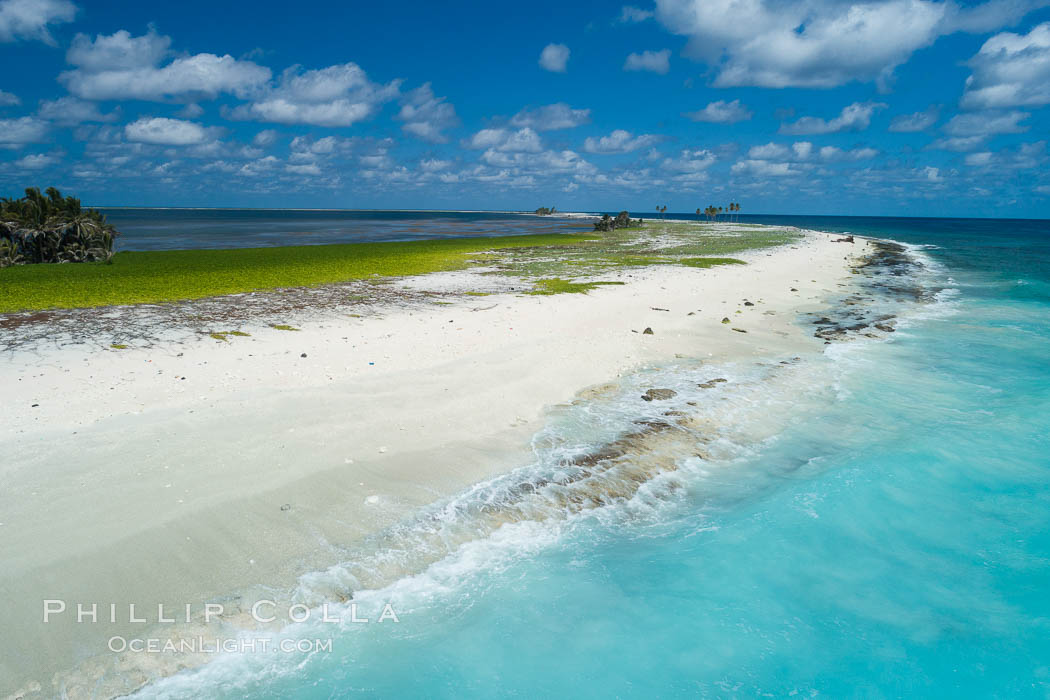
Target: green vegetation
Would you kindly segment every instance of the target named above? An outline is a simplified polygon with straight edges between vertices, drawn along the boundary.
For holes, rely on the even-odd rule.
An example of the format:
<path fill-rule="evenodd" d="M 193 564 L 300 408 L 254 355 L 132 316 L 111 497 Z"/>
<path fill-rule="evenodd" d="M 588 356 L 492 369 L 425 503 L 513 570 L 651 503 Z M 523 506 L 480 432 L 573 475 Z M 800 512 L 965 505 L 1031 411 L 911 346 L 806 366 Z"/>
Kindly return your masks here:
<path fill-rule="evenodd" d="M 624 282 L 612 281 L 601 281 L 576 283 L 568 280 L 557 278 L 544 279 L 536 280 L 534 289 L 528 292 L 528 294 L 539 295 L 551 295 L 563 293 L 585 293 L 599 286 L 608 285 L 621 285 L 625 284 Z"/>
<path fill-rule="evenodd" d="M 552 215 L 557 212 L 556 207 L 552 206 L 553 207 L 540 207 L 534 211 L 535 214 L 543 216 Z"/>
<path fill-rule="evenodd" d="M 280 288 L 305 287 L 360 280 L 382 285 L 397 277 L 481 266 L 485 274 L 512 276 L 536 285 L 533 293 L 585 292 L 598 286 L 591 280 L 627 267 L 677 265 L 702 268 L 726 264 L 743 264 L 733 254 L 795 242 L 800 234 L 791 230 L 743 224 L 715 228 L 703 223 L 647 220 L 643 226 L 616 229 L 600 234 L 547 234 L 485 238 L 478 237 L 422 241 L 240 249 L 116 253 L 111 264 L 89 263 L 78 265 L 23 265 L 0 269 L 0 313 L 55 308 L 77 308 L 124 304 L 165 302 Z M 274 325 L 278 330 L 297 330 L 290 326 Z"/>
<path fill-rule="evenodd" d="M 498 248 L 553 246 L 583 242 L 589 237 L 554 234 L 489 238 L 466 238 L 423 241 L 215 250 L 197 250 L 117 253 L 110 264 L 16 266 L 0 269 L 0 313 L 27 310 L 90 307 L 120 304 L 153 303 L 285 287 L 311 286 L 369 278 L 412 275 L 469 267 L 471 255 Z"/>
<path fill-rule="evenodd" d="M 219 341 L 228 342 L 228 336 L 246 337 L 250 337 L 251 334 L 240 331 L 227 331 L 225 332 L 217 332 L 209 333 L 209 336 Z"/>
<path fill-rule="evenodd" d="M 685 258 L 678 261 L 678 264 L 691 267 L 700 268 L 707 268 L 719 265 L 742 265 L 746 264 L 745 262 L 734 258 L 716 257 L 708 258 Z"/>
<path fill-rule="evenodd" d="M 57 189 L 51 187 L 46 190 L 46 196 L 37 188 L 26 188 L 25 197 L 18 199 L 0 198 L 0 267 L 39 263 L 59 263 L 108 262 L 113 256 L 113 240 L 118 233 L 98 210 L 82 208 L 79 198 L 63 197 Z"/>
<path fill-rule="evenodd" d="M 275 324 L 271 326 L 271 327 L 277 330 L 288 331 L 299 331 L 300 329 L 291 326 L 286 324 Z"/>
<path fill-rule="evenodd" d="M 121 350 L 123 349 L 127 349 L 129 346 L 125 344 L 122 344 L 114 343 L 109 346 L 113 349 Z"/>

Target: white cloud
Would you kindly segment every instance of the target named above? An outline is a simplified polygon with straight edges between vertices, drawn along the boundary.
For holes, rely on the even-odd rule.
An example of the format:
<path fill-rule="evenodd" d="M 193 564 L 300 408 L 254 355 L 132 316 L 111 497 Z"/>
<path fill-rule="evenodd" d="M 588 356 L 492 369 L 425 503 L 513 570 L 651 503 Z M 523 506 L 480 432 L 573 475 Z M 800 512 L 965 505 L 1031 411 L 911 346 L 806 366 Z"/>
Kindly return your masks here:
<path fill-rule="evenodd" d="M 819 156 L 822 161 L 829 162 L 866 160 L 873 158 L 878 155 L 878 151 L 869 147 L 860 148 L 849 150 L 844 150 L 834 146 L 824 146 L 819 151 Z"/>
<path fill-rule="evenodd" d="M 14 165 L 19 168 L 31 170 L 41 169 L 59 162 L 60 158 L 52 154 L 31 154 L 14 161 Z"/>
<path fill-rule="evenodd" d="M 14 119 L 0 119 L 0 146 L 10 148 L 29 143 L 37 143 L 45 140 L 48 129 L 47 123 L 35 117 L 26 116 Z"/>
<path fill-rule="evenodd" d="M 990 163 L 994 154 L 991 152 L 980 152 L 968 154 L 965 158 L 966 165 L 975 166 L 985 166 Z"/>
<path fill-rule="evenodd" d="M 318 165 L 312 163 L 310 164 L 298 164 L 300 165 L 289 164 L 284 167 L 286 171 L 294 174 L 305 175 L 320 175 L 322 171 Z"/>
<path fill-rule="evenodd" d="M 733 175 L 743 175 L 747 174 L 762 177 L 782 177 L 802 174 L 801 172 L 793 167 L 791 163 L 785 162 L 774 162 L 763 160 L 758 160 L 748 159 L 736 163 L 730 168 Z"/>
<path fill-rule="evenodd" d="M 204 109 L 199 105 L 195 103 L 189 103 L 182 108 L 178 113 L 179 118 L 192 119 L 200 117 L 204 114 Z"/>
<path fill-rule="evenodd" d="M 21 99 L 16 95 L 0 90 L 0 107 L 9 106 L 16 106 L 21 104 Z"/>
<path fill-rule="evenodd" d="M 981 146 L 987 138 L 987 135 L 976 135 L 969 136 L 942 138 L 930 143 L 929 148 L 959 152 L 971 151 Z"/>
<path fill-rule="evenodd" d="M 662 167 L 666 170 L 683 173 L 697 173 L 705 170 L 716 162 L 716 157 L 711 151 L 704 149 L 691 150 L 689 149 L 683 149 L 680 153 L 678 158 L 667 158 L 662 162 Z"/>
<path fill-rule="evenodd" d="M 443 134 L 444 130 L 459 125 L 459 120 L 453 106 L 445 101 L 445 97 L 435 97 L 430 84 L 426 83 L 406 96 L 398 116 L 399 119 L 406 122 L 402 127 L 403 131 L 423 140 L 435 143 L 445 143 L 449 138 Z"/>
<path fill-rule="evenodd" d="M 258 132 L 254 137 L 252 143 L 257 146 L 264 147 L 272 145 L 277 139 L 279 135 L 277 131 L 272 129 L 268 129 Z"/>
<path fill-rule="evenodd" d="M 133 37 L 123 29 L 110 36 L 99 35 L 93 40 L 85 34 L 77 34 L 67 54 L 67 61 L 76 68 L 59 74 L 58 80 L 74 95 L 90 100 L 133 99 L 162 102 L 167 99 L 213 99 L 223 92 L 243 96 L 266 83 L 272 76 L 269 69 L 249 61 L 238 60 L 228 55 L 220 56 L 204 53 L 176 58 L 165 65 L 159 65 L 169 54 L 171 40 L 152 31 L 140 37 Z"/>
<path fill-rule="evenodd" d="M 792 123 L 781 124 L 780 133 L 793 135 L 814 134 L 826 134 L 850 131 L 860 131 L 868 128 L 872 116 L 875 110 L 887 107 L 884 103 L 852 103 L 843 109 L 838 117 L 828 120 L 808 116 L 803 117 Z"/>
<path fill-rule="evenodd" d="M 349 152 L 353 147 L 354 139 L 344 139 L 333 136 L 327 136 L 316 140 L 306 136 L 297 136 L 291 142 L 289 148 L 292 153 L 291 158 L 301 161 L 313 159 L 317 156 L 325 156 L 340 152 Z"/>
<path fill-rule="evenodd" d="M 598 170 L 572 150 L 510 153 L 491 149 L 482 154 L 481 159 L 487 165 L 508 170 L 509 176 L 518 176 L 531 174 L 545 176 L 554 173 L 591 174 Z"/>
<path fill-rule="evenodd" d="M 331 127 L 345 127 L 371 117 L 382 104 L 396 98 L 399 93 L 399 80 L 383 85 L 372 82 L 357 64 L 347 63 L 316 70 L 301 71 L 300 66 L 294 66 L 283 72 L 276 85 L 270 87 L 250 104 L 239 106 L 230 112 L 231 118 L 290 124 L 308 124 Z"/>
<path fill-rule="evenodd" d="M 644 71 L 653 72 L 659 74 L 666 74 L 669 70 L 669 61 L 670 49 L 664 49 L 659 51 L 650 51 L 646 50 L 641 53 L 632 53 L 628 55 L 623 66 L 623 70 L 628 71 Z"/>
<path fill-rule="evenodd" d="M 925 111 L 908 114 L 899 115 L 893 118 L 889 127 L 889 131 L 906 133 L 919 132 L 926 130 L 934 124 L 939 119 L 939 110 L 932 106 Z"/>
<path fill-rule="evenodd" d="M 927 180 L 931 182 L 942 182 L 944 179 L 940 173 L 940 169 L 936 167 L 928 166 L 921 171 Z"/>
<path fill-rule="evenodd" d="M 644 21 L 654 17 L 655 12 L 628 5 L 623 7 L 619 18 L 619 22 L 624 23 L 636 23 Z"/>
<path fill-rule="evenodd" d="M 452 166 L 452 161 L 436 159 L 424 159 L 420 161 L 420 169 L 425 172 L 437 172 L 446 170 Z"/>
<path fill-rule="evenodd" d="M 0 0 L 0 42 L 9 42 L 21 39 L 38 40 L 52 46 L 56 43 L 48 29 L 48 25 L 69 22 L 74 19 L 77 9 L 75 5 L 68 0 Z"/>
<path fill-rule="evenodd" d="M 533 129 L 526 127 L 516 131 L 499 128 L 483 129 L 476 133 L 466 145 L 470 148 L 479 149 L 485 149 L 502 152 L 530 152 L 534 153 L 542 151 L 542 143 L 540 137 Z"/>
<path fill-rule="evenodd" d="M 109 122 L 117 118 L 117 113 L 102 114 L 95 103 L 84 101 L 74 97 L 67 96 L 51 101 L 41 101 L 38 111 L 38 116 L 63 126 L 71 126 L 86 122 Z"/>
<path fill-rule="evenodd" d="M 1027 131 L 1030 127 L 1018 123 L 1030 117 L 1028 113 L 1016 110 L 1007 112 L 981 112 L 956 115 L 944 126 L 944 130 L 948 135 L 958 137 L 985 137 L 996 134 L 1011 133 L 1021 133 Z"/>
<path fill-rule="evenodd" d="M 570 50 L 566 45 L 550 43 L 542 51 L 539 60 L 539 64 L 544 70 L 565 73 L 570 55 Z"/>
<path fill-rule="evenodd" d="M 661 140 L 658 135 L 643 134 L 636 137 L 626 130 L 615 130 L 608 135 L 598 138 L 590 137 L 586 138 L 584 144 L 584 152 L 600 154 L 626 153 L 650 147 Z"/>
<path fill-rule="evenodd" d="M 804 162 L 818 159 L 825 162 L 855 161 L 869 159 L 879 154 L 875 149 L 864 147 L 846 150 L 833 146 L 825 146 L 816 151 L 812 142 L 804 141 L 798 141 L 789 147 L 781 144 L 771 143 L 755 146 L 749 149 L 747 156 L 750 161 L 773 161 Z"/>
<path fill-rule="evenodd" d="M 721 100 L 709 103 L 704 109 L 687 113 L 683 115 L 695 122 L 724 123 L 734 123 L 751 119 L 752 113 L 738 98 L 730 102 Z"/>
<path fill-rule="evenodd" d="M 797 159 L 802 160 L 806 160 L 811 157 L 813 150 L 813 145 L 811 142 L 801 141 L 802 142 L 797 142 L 792 145 L 792 152 Z"/>
<path fill-rule="evenodd" d="M 1047 142 L 1042 140 L 1037 142 L 1020 144 L 1016 149 L 1004 149 L 998 152 L 985 151 L 968 154 L 965 158 L 966 165 L 974 167 L 989 168 L 995 168 L 1008 171 L 1041 167 L 1045 166 L 1047 159 Z"/>
<path fill-rule="evenodd" d="M 590 119 L 590 109 L 574 109 L 565 103 L 556 103 L 533 109 L 524 109 L 512 117 L 510 123 L 516 127 L 527 127 L 539 131 L 556 130 L 576 127 L 588 123 Z"/>
<path fill-rule="evenodd" d="M 1026 35 L 1005 32 L 988 39 L 969 63 L 974 73 L 967 79 L 966 88 L 960 104 L 966 108 L 999 108 L 1019 106 L 1036 106 L 1050 103 L 1050 21 L 1036 26 Z"/>
<path fill-rule="evenodd" d="M 784 145 L 772 143 L 761 145 L 751 147 L 748 152 L 748 158 L 756 160 L 781 160 L 788 159 L 791 155 L 791 150 Z"/>
<path fill-rule="evenodd" d="M 199 144 L 207 140 L 207 132 L 202 126 L 196 123 L 182 120 L 157 117 L 159 118 L 143 118 L 126 125 L 124 131 L 129 141 L 152 144 L 181 146 Z"/>
<path fill-rule="evenodd" d="M 851 81 L 878 81 L 883 88 L 891 80 L 893 70 L 909 59 L 914 51 L 932 44 L 940 36 L 958 31 L 988 31 L 1009 24 L 1045 2 L 1041 0 L 996 0 L 964 9 L 950 0 L 876 0 L 862 1 L 812 0 L 657 0 L 657 18 L 672 32 L 690 38 L 684 54 L 716 68 L 716 86 L 810 87 L 815 88 L 835 87 Z"/>

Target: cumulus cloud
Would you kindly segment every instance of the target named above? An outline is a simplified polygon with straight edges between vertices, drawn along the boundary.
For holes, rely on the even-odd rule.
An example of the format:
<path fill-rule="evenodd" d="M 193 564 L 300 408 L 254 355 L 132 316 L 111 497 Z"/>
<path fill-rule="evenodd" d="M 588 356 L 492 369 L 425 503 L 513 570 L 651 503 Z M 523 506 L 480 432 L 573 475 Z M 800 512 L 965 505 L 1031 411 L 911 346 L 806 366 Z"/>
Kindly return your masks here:
<path fill-rule="evenodd" d="M 539 65 L 546 71 L 565 73 L 570 55 L 570 50 L 566 45 L 550 43 L 542 51 L 539 60 Z"/>
<path fill-rule="evenodd" d="M 505 152 L 540 152 L 542 148 L 542 143 L 538 134 L 532 128 L 526 127 L 516 131 L 502 128 L 495 128 L 483 129 L 476 133 L 466 144 L 468 148 L 483 149 Z"/>
<path fill-rule="evenodd" d="M 11 106 L 16 106 L 21 104 L 21 99 L 16 95 L 0 90 L 0 107 Z"/>
<path fill-rule="evenodd" d="M 26 116 L 14 119 L 0 119 L 0 147 L 11 148 L 16 148 L 24 144 L 43 142 L 46 138 L 48 127 L 47 123 L 35 117 Z"/>
<path fill-rule="evenodd" d="M 576 127 L 590 122 L 590 109 L 574 109 L 565 103 L 556 103 L 532 109 L 523 109 L 511 118 L 510 123 L 516 127 L 526 127 L 539 131 L 556 130 Z"/>
<path fill-rule="evenodd" d="M 351 151 L 354 145 L 354 140 L 341 138 L 333 136 L 328 136 L 318 139 L 307 136 L 298 136 L 293 138 L 289 146 L 291 152 L 290 159 L 297 162 L 303 162 L 312 161 L 321 156 L 328 156 L 339 153 L 345 153 Z"/>
<path fill-rule="evenodd" d="M 1032 143 L 1020 144 L 1016 149 L 1004 149 L 997 152 L 985 151 L 968 154 L 965 158 L 965 164 L 972 167 L 987 168 L 993 168 L 1001 170 L 1012 170 L 1027 169 L 1045 166 L 1047 159 L 1047 142 L 1042 140 Z"/>
<path fill-rule="evenodd" d="M 813 88 L 835 87 L 851 81 L 877 81 L 885 88 L 895 68 L 908 60 L 915 51 L 933 43 L 940 36 L 958 31 L 987 32 L 1014 22 L 1028 12 L 1046 3 L 1042 0 L 996 0 L 964 8 L 949 0 L 883 0 L 841 2 L 836 0 L 744 0 L 657 0 L 657 18 L 672 32 L 690 38 L 684 54 L 716 68 L 716 86 L 808 87 Z"/>
<path fill-rule="evenodd" d="M 1014 133 L 1021 133 L 1027 131 L 1030 127 L 1018 123 L 1030 117 L 1028 113 L 1014 110 L 1007 112 L 985 112 L 961 114 L 954 116 L 944 127 L 944 131 L 951 136 L 962 137 L 987 137 L 995 134 Z"/>
<path fill-rule="evenodd" d="M 986 41 L 979 51 L 968 63 L 974 72 L 967 80 L 964 94 L 961 101 L 963 107 L 973 109 L 1037 106 L 1050 103 L 1050 22 L 1043 22 L 1024 35 L 1007 32 L 996 35 Z"/>
<path fill-rule="evenodd" d="M 87 122 L 112 122 L 118 115 L 114 112 L 103 114 L 95 103 L 84 101 L 74 97 L 67 96 L 51 101 L 41 101 L 37 115 L 62 126 L 71 126 Z"/>
<path fill-rule="evenodd" d="M 427 83 L 408 94 L 404 99 L 398 118 L 406 123 L 402 127 L 403 131 L 425 141 L 433 143 L 444 143 L 448 141 L 448 137 L 444 135 L 443 130 L 459 125 L 459 120 L 453 106 L 445 101 L 445 97 L 435 97 L 430 84 Z"/>
<path fill-rule="evenodd" d="M 30 154 L 13 162 L 15 166 L 22 169 L 33 170 L 42 169 L 59 162 L 60 158 L 56 155 L 52 154 Z"/>
<path fill-rule="evenodd" d="M 598 138 L 590 137 L 586 138 L 584 144 L 584 151 L 597 154 L 627 153 L 644 148 L 648 148 L 659 142 L 660 137 L 656 135 L 646 134 L 635 136 L 625 130 L 615 130 L 608 135 Z"/>
<path fill-rule="evenodd" d="M 289 164 L 284 167 L 286 171 L 293 174 L 304 175 L 320 175 L 322 171 L 318 165 L 314 163 L 307 164 Z"/>
<path fill-rule="evenodd" d="M 939 110 L 932 106 L 925 111 L 908 114 L 899 115 L 893 118 L 888 130 L 892 132 L 909 133 L 924 131 L 933 125 L 939 119 Z"/>
<path fill-rule="evenodd" d="M 833 146 L 826 146 L 819 149 L 815 148 L 813 143 L 806 141 L 799 141 L 789 146 L 773 143 L 764 144 L 751 147 L 747 154 L 749 160 L 753 161 L 782 162 L 786 161 L 795 162 L 820 161 L 827 162 L 855 161 L 869 159 L 878 155 L 878 151 L 868 147 L 862 147 L 846 150 Z"/>
<path fill-rule="evenodd" d="M 957 152 L 965 152 L 974 150 L 983 145 L 988 135 L 976 135 L 974 136 L 954 137 L 940 138 L 930 144 L 929 148 L 934 149 L 945 150 Z"/>
<path fill-rule="evenodd" d="M 757 160 L 749 159 L 737 162 L 731 168 L 731 173 L 735 175 L 751 175 L 761 177 L 781 177 L 801 174 L 801 171 L 794 167 L 791 163 L 785 162 L 772 162 L 764 160 Z"/>
<path fill-rule="evenodd" d="M 244 96 L 265 83 L 272 77 L 269 69 L 249 61 L 238 60 L 228 55 L 221 56 L 205 53 L 179 57 L 161 66 L 170 53 L 171 39 L 151 31 L 137 38 L 124 29 L 110 35 L 98 35 L 93 39 L 82 33 L 75 37 L 67 53 L 67 62 L 76 67 L 59 75 L 58 79 L 73 95 L 90 100 L 137 99 L 151 101 L 163 101 L 169 99 L 213 99 L 224 92 Z"/>
<path fill-rule="evenodd" d="M 638 23 L 653 18 L 655 14 L 653 11 L 646 10 L 633 6 L 628 5 L 623 7 L 619 18 L 619 22 L 624 23 Z"/>
<path fill-rule="evenodd" d="M 270 86 L 251 103 L 237 107 L 230 112 L 231 118 L 288 124 L 307 124 L 330 127 L 346 127 L 373 116 L 383 104 L 398 97 L 400 82 L 396 81 L 383 85 L 371 81 L 363 69 L 353 62 L 314 70 L 302 71 L 299 66 L 293 66 L 282 73 L 276 85 Z"/>
<path fill-rule="evenodd" d="M 545 176 L 555 173 L 591 174 L 597 171 L 595 167 L 572 150 L 557 151 L 553 150 L 541 151 L 536 153 L 526 152 L 504 152 L 491 149 L 482 154 L 481 161 L 487 165 L 507 170 L 510 176 L 523 176 L 534 175 Z"/>
<path fill-rule="evenodd" d="M 253 138 L 252 144 L 261 147 L 266 147 L 272 145 L 277 139 L 279 135 L 277 131 L 272 129 L 266 129 L 257 133 Z"/>
<path fill-rule="evenodd" d="M 794 135 L 838 133 L 848 131 L 860 131 L 868 128 L 872 115 L 876 110 L 888 106 L 883 103 L 852 103 L 843 109 L 838 117 L 828 120 L 808 116 L 803 117 L 792 123 L 782 124 L 779 131 L 784 134 Z"/>
<path fill-rule="evenodd" d="M 827 162 L 850 161 L 855 161 L 871 159 L 878 155 L 878 150 L 868 147 L 859 148 L 848 150 L 844 150 L 834 146 L 824 146 L 819 151 L 819 156 L 822 161 Z"/>
<path fill-rule="evenodd" d="M 77 9 L 75 5 L 68 0 L 0 0 L 0 42 L 12 42 L 20 39 L 37 40 L 53 46 L 57 44 L 49 31 L 49 25 L 69 22 L 74 19 Z"/>
<path fill-rule="evenodd" d="M 659 74 L 666 74 L 669 70 L 669 63 L 670 49 L 665 49 L 658 51 L 644 51 L 640 53 L 632 53 L 628 55 L 623 66 L 623 70 L 628 71 L 644 71 L 653 72 Z"/>
<path fill-rule="evenodd" d="M 705 108 L 694 112 L 684 113 L 686 117 L 696 122 L 723 123 L 734 123 L 751 119 L 752 113 L 738 98 L 730 102 L 722 100 L 709 103 Z"/>
<path fill-rule="evenodd" d="M 693 150 L 687 149 L 683 149 L 677 158 L 667 158 L 663 161 L 662 166 L 665 170 L 682 173 L 697 173 L 705 170 L 716 162 L 716 157 L 711 151 L 704 149 L 699 149 Z"/>
<path fill-rule="evenodd" d="M 143 118 L 126 125 L 124 131 L 128 141 L 151 144 L 180 146 L 200 144 L 207 140 L 207 130 L 199 124 L 193 122 L 176 119 L 158 118 Z"/>

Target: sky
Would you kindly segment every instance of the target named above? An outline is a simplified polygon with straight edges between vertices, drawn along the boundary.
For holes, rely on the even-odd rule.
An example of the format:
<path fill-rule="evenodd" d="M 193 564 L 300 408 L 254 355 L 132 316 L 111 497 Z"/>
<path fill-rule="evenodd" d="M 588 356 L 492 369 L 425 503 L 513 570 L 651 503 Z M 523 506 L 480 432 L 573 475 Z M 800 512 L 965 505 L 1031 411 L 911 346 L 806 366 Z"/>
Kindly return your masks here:
<path fill-rule="evenodd" d="M 26 186 L 56 186 L 96 206 L 169 206 L 454 209 L 654 210 L 658 205 L 679 212 L 739 201 L 743 213 L 1008 217 L 1050 218 L 1050 0 L 661 0 L 628 4 L 595 1 L 318 3 L 270 2 L 0 0 L 0 194 L 17 197 Z"/>

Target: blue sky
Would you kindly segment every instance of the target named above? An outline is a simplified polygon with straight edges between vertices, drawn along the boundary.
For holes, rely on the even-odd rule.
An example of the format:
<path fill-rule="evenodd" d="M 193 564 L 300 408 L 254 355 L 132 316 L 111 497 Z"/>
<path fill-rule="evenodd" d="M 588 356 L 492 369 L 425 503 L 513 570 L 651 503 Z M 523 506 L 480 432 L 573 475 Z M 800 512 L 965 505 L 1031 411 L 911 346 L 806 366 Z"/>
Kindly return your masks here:
<path fill-rule="evenodd" d="M 0 0 L 0 191 L 11 197 L 28 184 L 56 185 L 98 205 L 529 209 L 552 204 L 563 210 L 652 209 L 660 203 L 677 212 L 739 200 L 747 213 L 1050 217 L 1047 137 L 1050 112 L 1050 0 L 990 0 L 980 3 L 928 0 L 660 0 L 656 2 L 394 3 L 209 3 L 75 2 L 68 0 Z"/>

